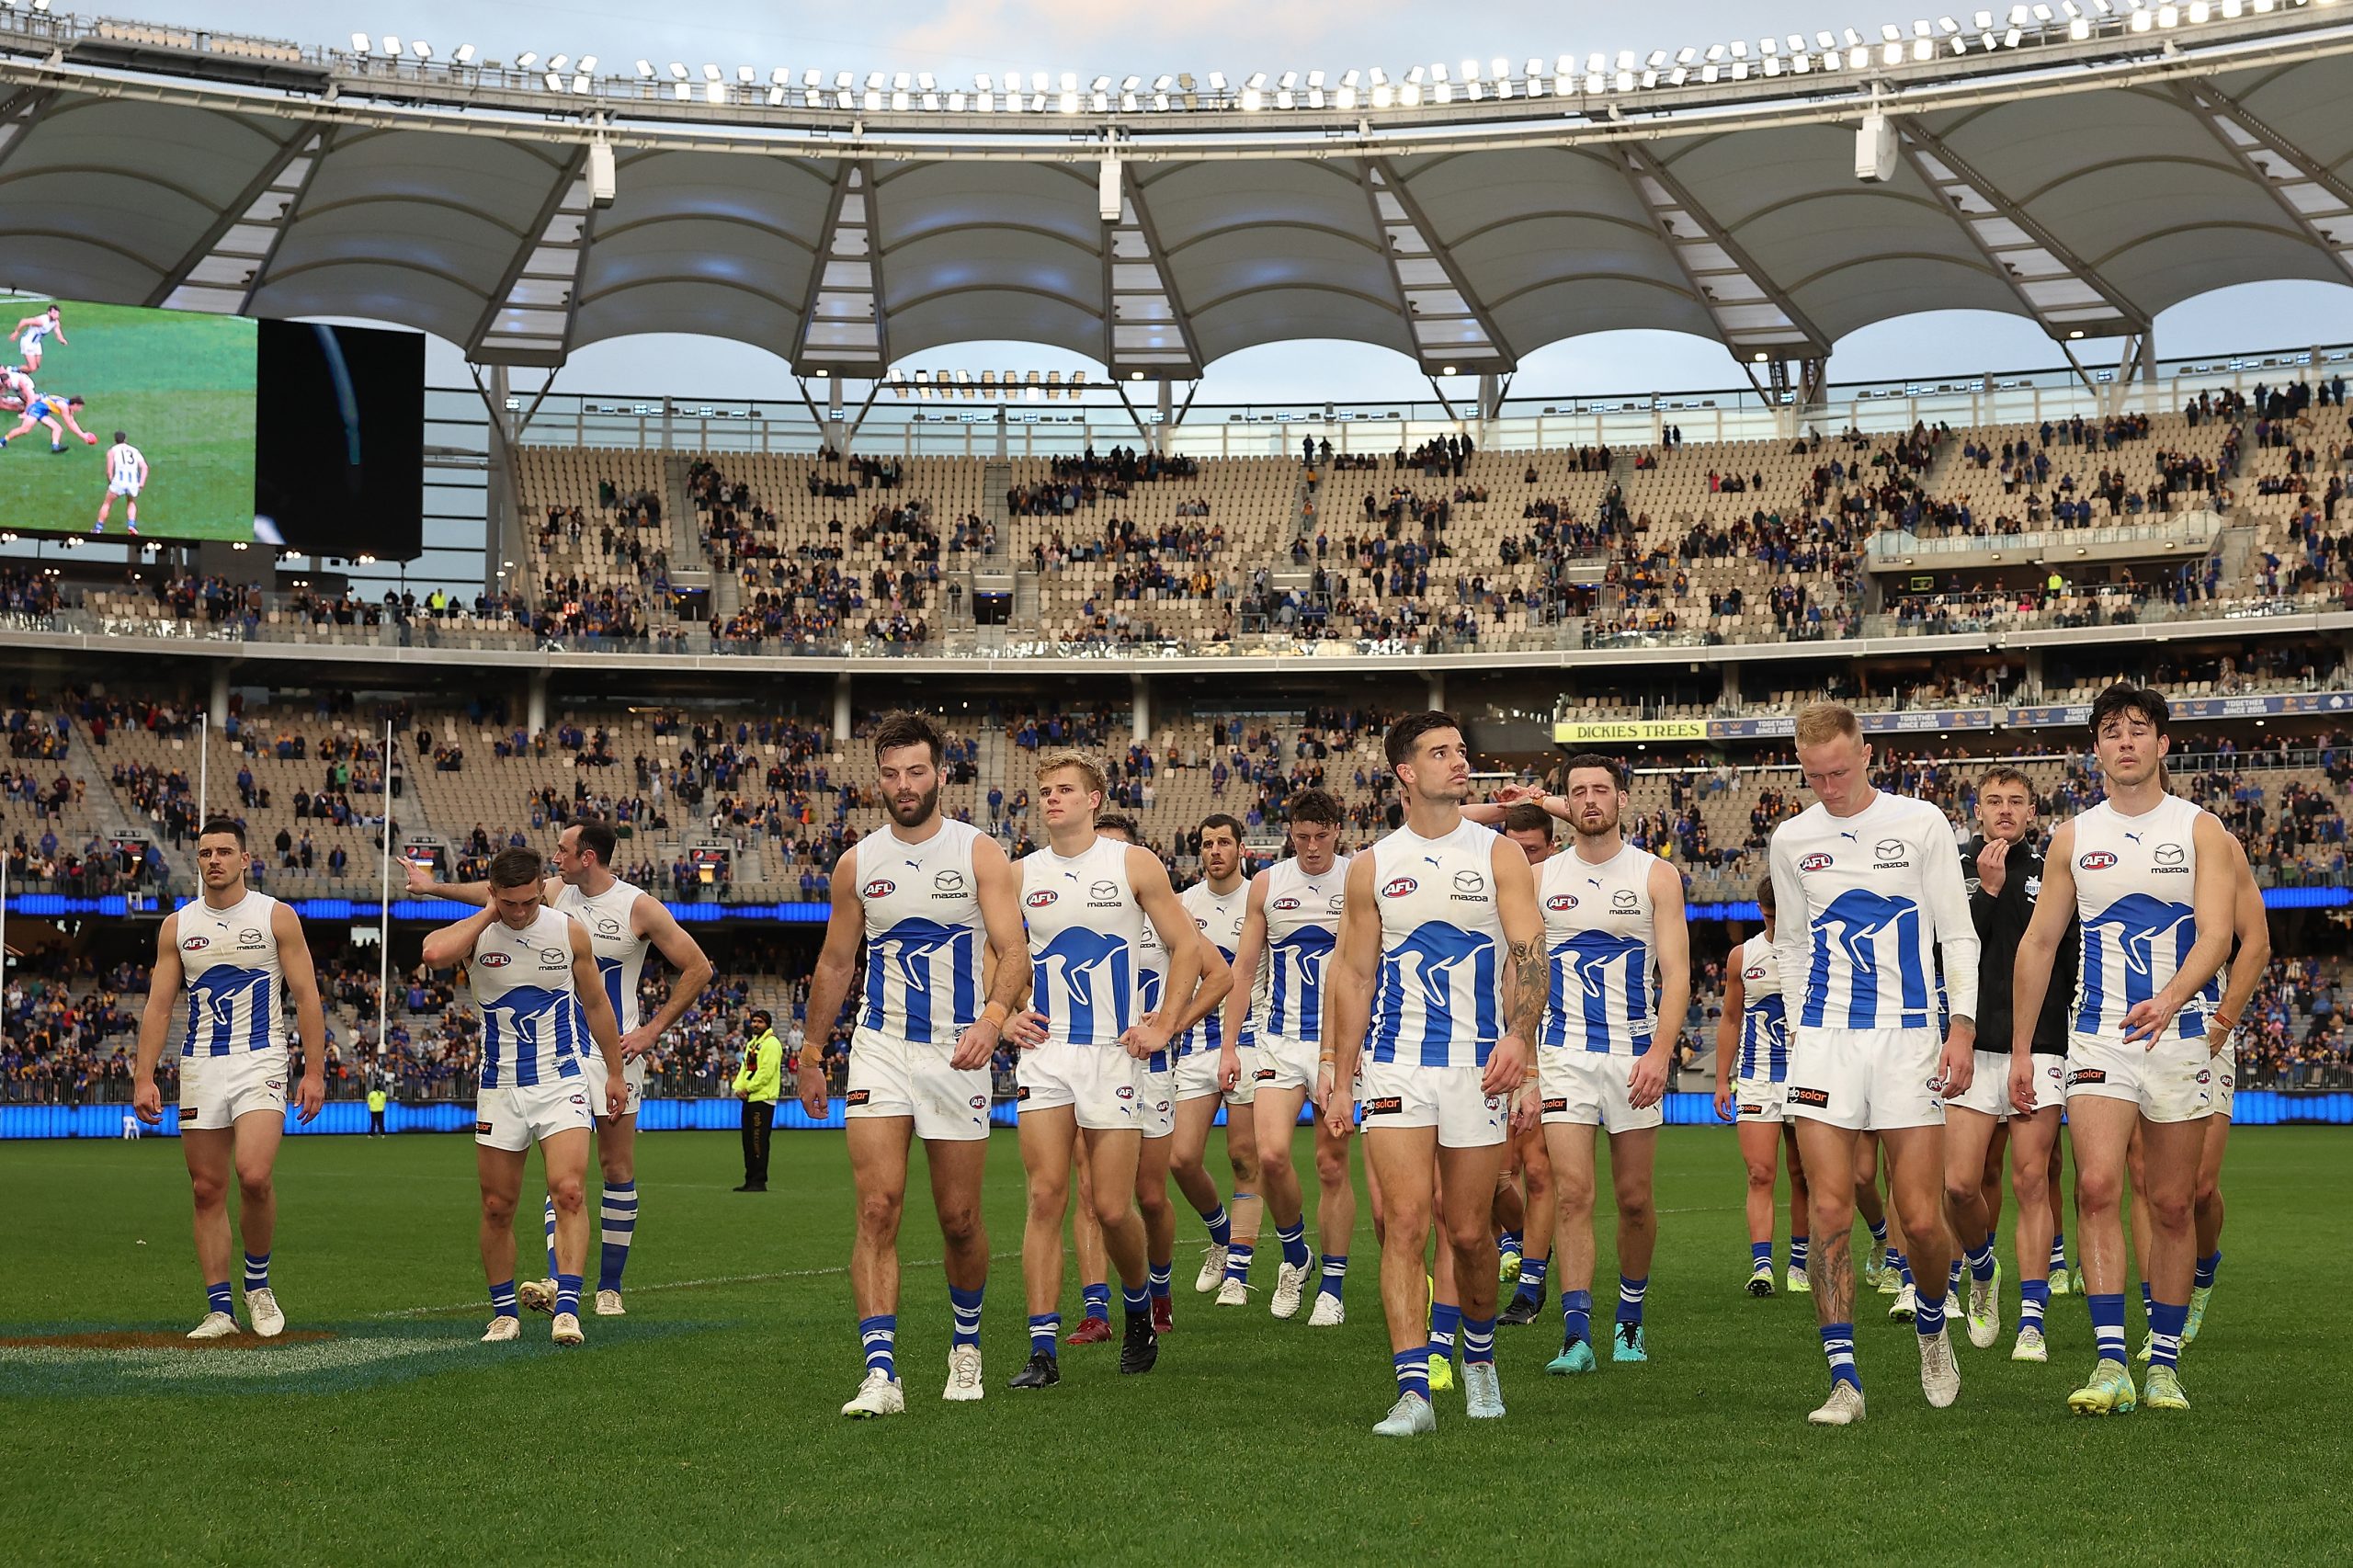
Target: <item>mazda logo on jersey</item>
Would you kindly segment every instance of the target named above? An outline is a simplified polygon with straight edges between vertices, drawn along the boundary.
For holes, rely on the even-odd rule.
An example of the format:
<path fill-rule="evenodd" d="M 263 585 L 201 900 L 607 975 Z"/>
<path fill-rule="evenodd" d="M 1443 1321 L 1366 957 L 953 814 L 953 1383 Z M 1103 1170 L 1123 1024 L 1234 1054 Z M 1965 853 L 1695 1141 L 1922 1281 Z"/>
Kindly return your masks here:
<path fill-rule="evenodd" d="M 1274 901 L 1270 907 L 1273 911 L 1281 912 L 1295 911 L 1301 907 L 1301 902 L 1298 898 L 1286 896 Z"/>
<path fill-rule="evenodd" d="M 894 882 L 889 880 L 878 879 L 867 883 L 861 891 L 862 896 L 868 899 L 880 899 L 887 897 L 895 892 L 896 887 Z"/>
<path fill-rule="evenodd" d="M 950 869 L 937 873 L 932 881 L 936 890 L 945 892 L 960 892 L 965 885 L 965 879 L 961 871 Z"/>
<path fill-rule="evenodd" d="M 2116 867 L 2119 863 L 2118 855 L 2104 850 L 2086 853 L 2078 858 L 2078 869 L 2088 871 L 2105 870 Z"/>
<path fill-rule="evenodd" d="M 1108 881 L 1098 881 L 1090 885 L 1088 892 L 1089 900 L 1103 901 L 1117 900 L 1120 891 L 1115 882 Z"/>
<path fill-rule="evenodd" d="M 1411 894 L 1418 889 L 1418 882 L 1413 877 L 1399 877 L 1391 880 L 1381 888 L 1381 897 L 1397 898 Z"/>
<path fill-rule="evenodd" d="M 193 952 L 201 950 L 210 946 L 210 938 L 199 935 L 184 938 L 180 945 L 184 950 Z"/>
<path fill-rule="evenodd" d="M 1053 904 L 1059 897 L 1055 890 L 1038 890 L 1029 893 L 1025 901 L 1029 908 L 1042 908 Z"/>
<path fill-rule="evenodd" d="M 1874 855 L 1882 859 L 1893 859 L 1900 858 L 1905 854 L 1906 846 L 1903 841 L 1892 839 L 1882 839 L 1874 845 Z"/>
<path fill-rule="evenodd" d="M 1456 873 L 1452 881 L 1456 891 L 1464 893 L 1478 893 L 1485 889 L 1485 879 L 1481 873 L 1467 870 Z"/>
<path fill-rule="evenodd" d="M 2185 860 L 2185 850 L 2183 846 L 2174 843 L 2164 843 L 2154 847 L 2153 858 L 2155 864 L 2161 867 L 2179 866 Z"/>
<path fill-rule="evenodd" d="M 1578 901 L 1575 895 L 1569 893 L 1563 893 L 1551 896 L 1546 901 L 1545 907 L 1550 911 L 1562 912 L 1575 909 L 1578 905 Z"/>
<path fill-rule="evenodd" d="M 1611 904 L 1613 911 L 1632 911 L 1638 907 L 1638 896 L 1632 890 L 1620 889 L 1613 892 Z"/>
<path fill-rule="evenodd" d="M 607 938 L 616 938 L 621 934 L 620 923 L 609 916 L 598 916 L 594 925 L 594 929 L 597 936 Z"/>
<path fill-rule="evenodd" d="M 1327 912 L 1336 915 L 1341 913 L 1344 905 L 1344 894 L 1335 892 L 1327 901 Z"/>
<path fill-rule="evenodd" d="M 565 950 L 551 949 L 541 950 L 540 957 L 540 966 L 544 969 L 557 969 L 564 967 L 568 963 L 569 956 Z"/>
<path fill-rule="evenodd" d="M 511 955 L 504 952 L 492 952 L 482 955 L 480 961 L 483 966 L 494 969 L 506 967 L 512 962 Z"/>
<path fill-rule="evenodd" d="M 1798 862 L 1798 869 L 1802 872 L 1810 872 L 1826 869 L 1834 863 L 1832 856 L 1825 852 L 1816 852 L 1805 856 Z"/>
<path fill-rule="evenodd" d="M 238 945 L 242 948 L 257 948 L 263 944 L 263 933 L 257 929 L 249 928 L 240 931 L 238 937 Z"/>

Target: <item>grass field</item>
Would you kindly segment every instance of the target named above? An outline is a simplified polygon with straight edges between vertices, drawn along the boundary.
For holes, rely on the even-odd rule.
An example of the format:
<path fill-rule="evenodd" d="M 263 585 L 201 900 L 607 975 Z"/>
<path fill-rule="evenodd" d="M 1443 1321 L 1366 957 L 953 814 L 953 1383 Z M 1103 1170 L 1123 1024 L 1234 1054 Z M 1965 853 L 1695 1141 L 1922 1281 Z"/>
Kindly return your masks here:
<path fill-rule="evenodd" d="M 87 533 L 107 491 L 104 454 L 115 430 L 123 430 L 148 459 L 152 477 L 139 502 L 143 538 L 250 540 L 253 528 L 256 324 L 248 319 L 61 301 L 65 345 L 48 339 L 36 386 L 54 402 L 77 394 L 87 400 L 78 422 L 98 443 L 87 447 L 66 431 L 64 453 L 51 455 L 47 429 L 38 426 L 0 451 L 0 526 L 20 529 Z M 47 307 L 50 300 L 0 300 L 1 330 Z M 109 516 L 108 537 L 122 537 L 125 510 L 119 501 Z M 18 416 L 8 413 L 0 434 L 17 426 Z"/>
<path fill-rule="evenodd" d="M 1368 1217 L 1355 1245 L 1346 1327 L 1321 1331 L 1192 1295 L 1198 1223 L 1180 1221 L 1177 1325 L 1150 1377 L 1117 1377 L 1114 1346 L 1066 1351 L 1062 1388 L 1017 1397 L 1002 1386 L 1025 1355 L 1017 1261 L 1020 1176 L 1013 1136 L 996 1135 L 986 1208 L 996 1264 L 983 1331 L 990 1392 L 970 1410 L 940 1403 L 948 1312 L 920 1172 L 903 1243 L 904 1417 L 856 1425 L 836 1415 L 860 1371 L 845 1264 L 852 1216 L 841 1138 L 826 1132 L 779 1137 L 772 1194 L 742 1196 L 732 1135 L 652 1134 L 640 1144 L 643 1209 L 626 1321 L 589 1319 L 585 1350 L 554 1353 L 532 1317 L 522 1346 L 483 1347 L 471 1149 L 460 1137 L 290 1140 L 282 1156 L 276 1281 L 294 1324 L 341 1337 L 257 1350 L 0 1351 L 0 1449 L 11 1560 L 599 1561 L 1271 1562 L 1417 1561 L 1812 1562 L 1849 1561 L 2283 1562 L 2344 1559 L 2346 1358 L 2336 1337 L 2352 1273 L 2341 1215 L 2353 1141 L 2327 1129 L 2243 1131 L 2229 1155 L 2227 1262 L 2204 1333 L 2183 1364 L 2195 1411 L 2091 1423 L 2066 1416 L 2062 1399 L 2090 1365 L 2081 1300 L 2052 1304 L 2052 1364 L 2020 1367 L 1955 1335 L 1966 1385 L 1955 1409 L 1931 1413 L 1919 1396 L 1911 1332 L 1870 1309 L 1858 1339 L 1872 1405 L 1861 1428 L 1818 1432 L 1802 1421 L 1825 1381 L 1808 1300 L 1747 1300 L 1737 1159 L 1728 1132 L 1669 1129 L 1659 1156 L 1663 1239 L 1650 1292 L 1653 1362 L 1566 1381 L 1541 1375 L 1558 1324 L 1498 1332 L 1508 1419 L 1473 1426 L 1446 1393 L 1436 1437 L 1386 1444 L 1367 1434 L 1392 1396 Z M 184 1330 L 199 1309 L 178 1148 L 151 1142 L 0 1145 L 9 1210 L 0 1341 L 38 1331 Z"/>

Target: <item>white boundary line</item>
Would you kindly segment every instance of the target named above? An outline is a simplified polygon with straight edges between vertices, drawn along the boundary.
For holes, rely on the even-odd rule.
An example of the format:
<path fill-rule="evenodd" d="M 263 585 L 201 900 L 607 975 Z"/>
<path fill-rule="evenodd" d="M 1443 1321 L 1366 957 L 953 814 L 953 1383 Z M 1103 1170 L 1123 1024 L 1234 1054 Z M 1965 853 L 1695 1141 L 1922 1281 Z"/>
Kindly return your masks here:
<path fill-rule="evenodd" d="M 673 1281 L 631 1287 L 629 1293 L 703 1289 L 754 1283 L 847 1275 L 850 1270 L 846 1265 L 799 1269 L 769 1271 Z M 482 1309 L 485 1302 L 477 1298 L 455 1304 L 401 1308 L 367 1314 L 369 1319 L 384 1320 L 417 1318 Z M 943 1267 L 944 1258 L 903 1260 L 901 1269 Z M 991 1254 L 992 1263 L 1018 1258 L 1022 1254 L 1017 1250 Z"/>

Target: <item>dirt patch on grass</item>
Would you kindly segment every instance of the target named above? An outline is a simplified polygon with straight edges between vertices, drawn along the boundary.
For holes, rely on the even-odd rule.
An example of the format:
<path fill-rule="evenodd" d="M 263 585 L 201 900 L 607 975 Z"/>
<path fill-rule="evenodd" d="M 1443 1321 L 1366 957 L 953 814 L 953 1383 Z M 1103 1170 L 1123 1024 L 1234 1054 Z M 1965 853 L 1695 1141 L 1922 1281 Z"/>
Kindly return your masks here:
<path fill-rule="evenodd" d="M 244 1331 L 213 1340 L 191 1341 L 182 1334 L 149 1331 L 109 1331 L 11 1336 L 0 1336 L 0 1348 L 34 1348 L 102 1350 L 167 1349 L 199 1353 L 219 1350 L 256 1350 L 277 1346 L 315 1343 L 338 1338 L 335 1333 L 322 1330 L 293 1330 L 268 1340 Z"/>

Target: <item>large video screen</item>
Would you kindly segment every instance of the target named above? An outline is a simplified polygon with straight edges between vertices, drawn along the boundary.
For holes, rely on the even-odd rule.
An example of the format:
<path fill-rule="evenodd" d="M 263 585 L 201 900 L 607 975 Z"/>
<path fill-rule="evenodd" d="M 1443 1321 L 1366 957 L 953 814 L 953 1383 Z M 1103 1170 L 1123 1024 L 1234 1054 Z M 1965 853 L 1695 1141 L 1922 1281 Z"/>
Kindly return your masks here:
<path fill-rule="evenodd" d="M 93 533 L 121 539 L 133 524 L 141 536 L 176 540 L 250 540 L 255 514 L 256 324 L 254 320 L 21 296 L 0 301 L 8 335 L 0 391 L 0 521 L 22 531 Z"/>
<path fill-rule="evenodd" d="M 415 333 L 179 312 L 22 295 L 0 299 L 0 326 L 9 327 L 0 365 L 0 527 L 17 531 L 167 540 L 249 540 L 335 558 L 412 559 L 422 548 L 424 338 Z"/>

